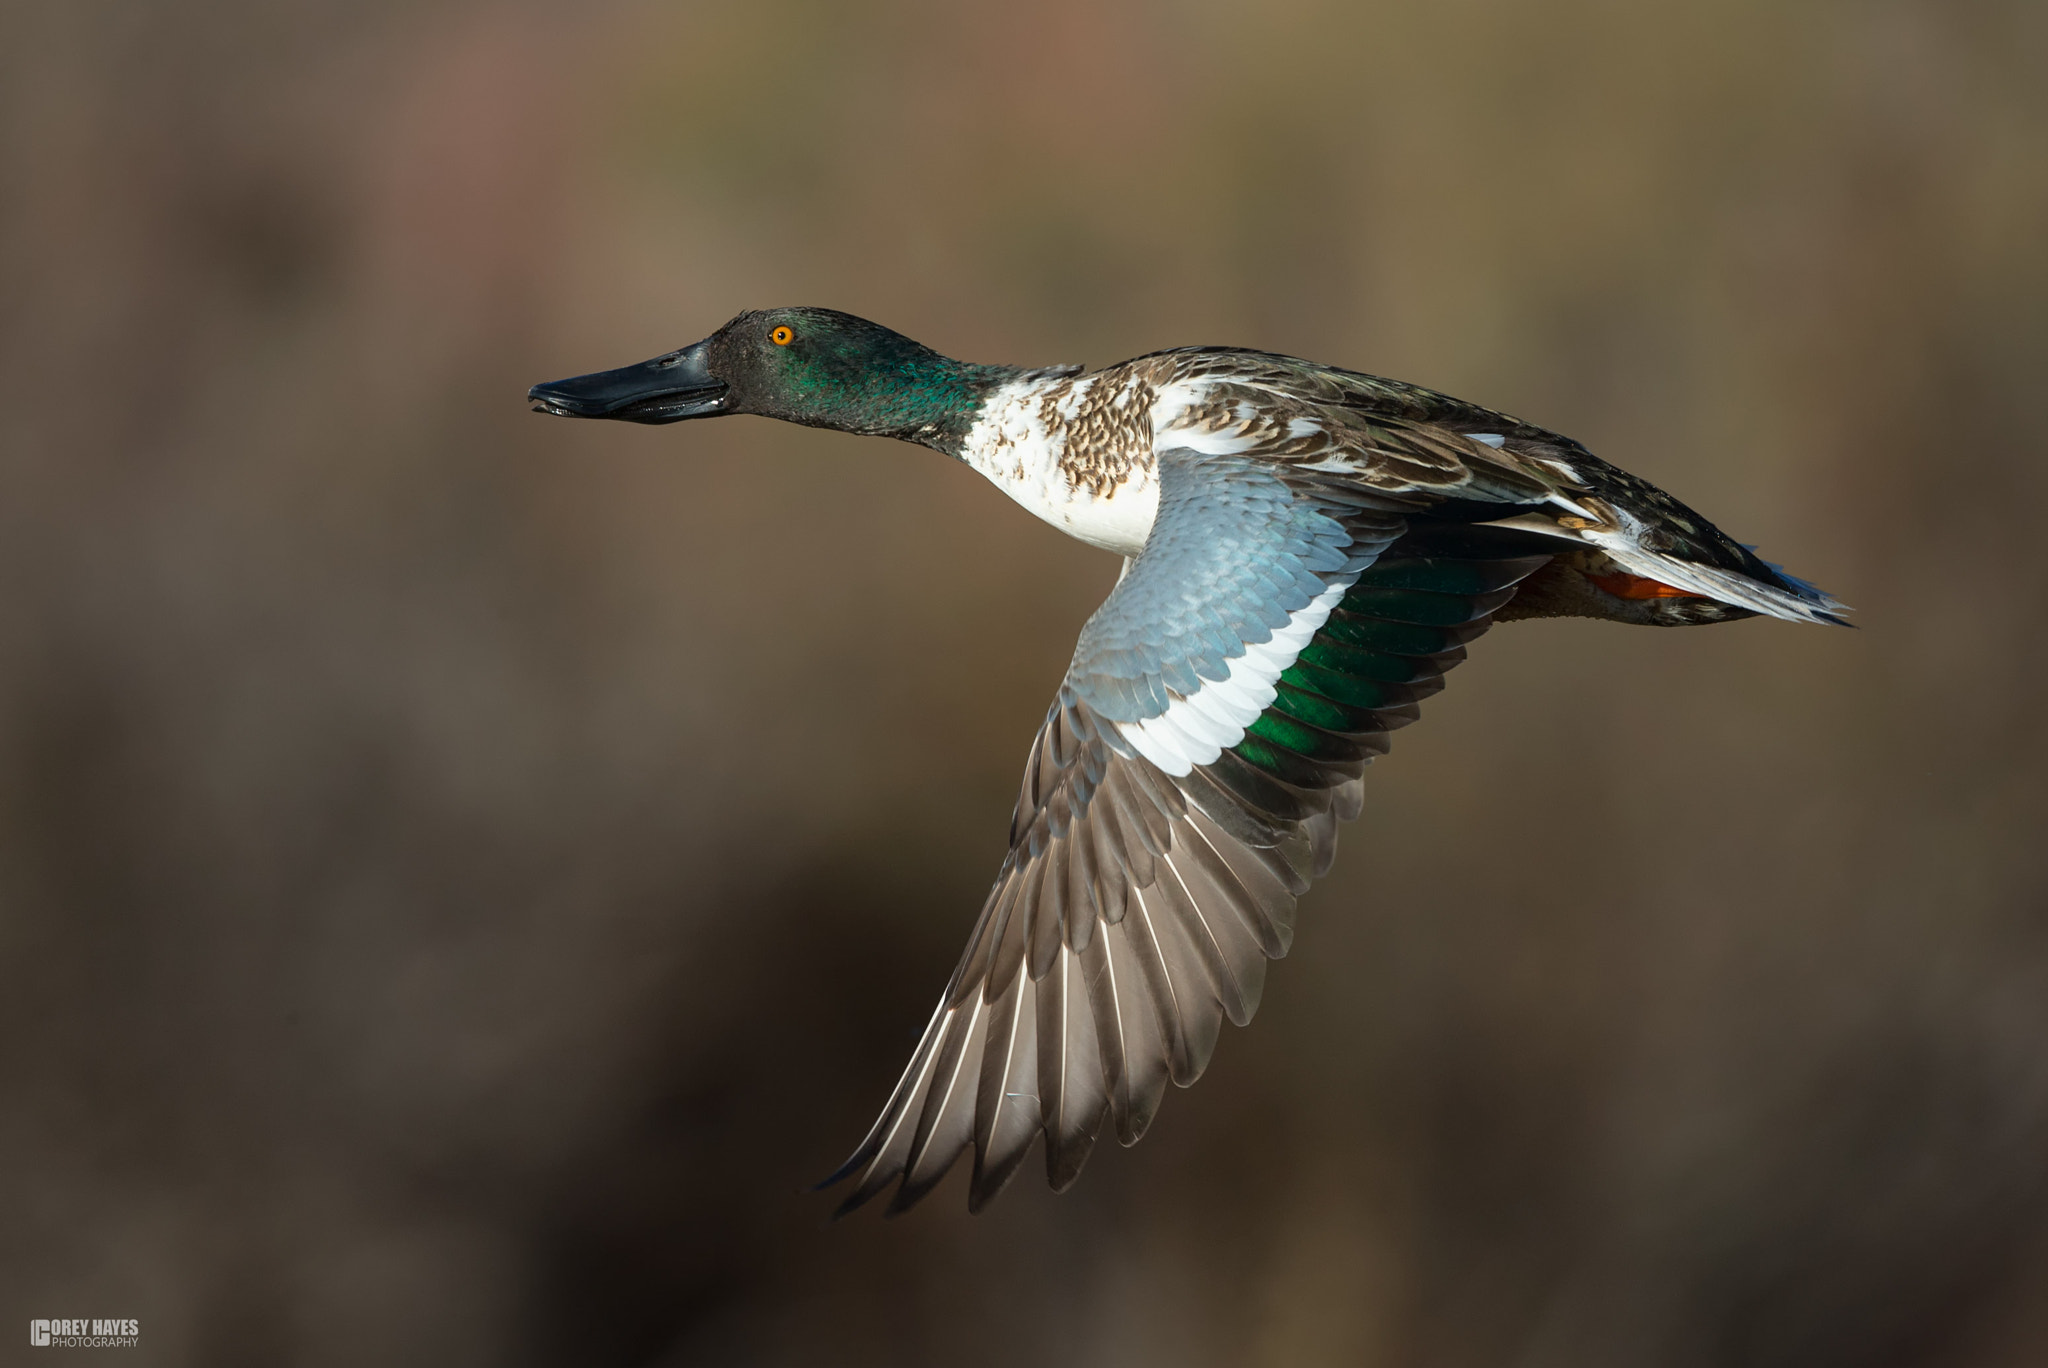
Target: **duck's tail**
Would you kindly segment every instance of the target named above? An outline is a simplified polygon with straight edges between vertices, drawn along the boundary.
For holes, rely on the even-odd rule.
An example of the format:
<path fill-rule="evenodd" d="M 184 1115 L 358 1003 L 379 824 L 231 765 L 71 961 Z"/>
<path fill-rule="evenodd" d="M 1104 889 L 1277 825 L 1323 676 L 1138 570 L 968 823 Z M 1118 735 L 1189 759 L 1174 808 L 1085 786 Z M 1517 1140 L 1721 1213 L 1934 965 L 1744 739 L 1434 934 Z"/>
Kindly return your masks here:
<path fill-rule="evenodd" d="M 1482 526 L 1559 545 L 1550 565 L 1530 577 L 1498 617 L 1581 616 L 1646 625 L 1693 625 L 1761 615 L 1792 621 L 1844 626 L 1850 607 L 1814 585 L 1757 556 L 1661 489 L 1582 453 L 1573 454 L 1577 488 L 1561 489 L 1543 503 L 1521 505 L 1509 516 L 1484 520 Z"/>
<path fill-rule="evenodd" d="M 1816 586 L 1754 556 L 1752 548 L 1742 547 L 1753 567 L 1734 568 L 1648 548 L 1619 528 L 1584 537 L 1614 567 L 1588 566 L 1586 575 L 1600 592 L 1627 601 L 1702 599 L 1750 613 L 1792 621 L 1851 626 L 1842 615 L 1854 610 Z"/>

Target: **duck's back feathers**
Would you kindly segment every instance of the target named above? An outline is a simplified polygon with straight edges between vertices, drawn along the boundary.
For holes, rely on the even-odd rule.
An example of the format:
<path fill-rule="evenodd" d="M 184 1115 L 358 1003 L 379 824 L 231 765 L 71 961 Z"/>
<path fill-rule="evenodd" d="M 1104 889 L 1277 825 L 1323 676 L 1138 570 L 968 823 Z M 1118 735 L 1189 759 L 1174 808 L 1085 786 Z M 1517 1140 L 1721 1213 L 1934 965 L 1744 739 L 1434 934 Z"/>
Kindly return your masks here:
<path fill-rule="evenodd" d="M 1521 609 L 1502 616 L 1580 615 L 1653 625 L 1688 625 L 1758 615 L 1844 625 L 1845 604 L 1760 558 L 1662 489 L 1599 459 L 1572 438 L 1420 386 L 1269 353 L 1205 346 L 1158 353 L 1125 365 L 1172 376 L 1161 391 L 1184 394 L 1174 421 L 1220 447 L 1331 475 L 1385 495 L 1425 519 L 1494 524 L 1548 538 L 1559 554 L 1557 564 L 1528 587 Z"/>

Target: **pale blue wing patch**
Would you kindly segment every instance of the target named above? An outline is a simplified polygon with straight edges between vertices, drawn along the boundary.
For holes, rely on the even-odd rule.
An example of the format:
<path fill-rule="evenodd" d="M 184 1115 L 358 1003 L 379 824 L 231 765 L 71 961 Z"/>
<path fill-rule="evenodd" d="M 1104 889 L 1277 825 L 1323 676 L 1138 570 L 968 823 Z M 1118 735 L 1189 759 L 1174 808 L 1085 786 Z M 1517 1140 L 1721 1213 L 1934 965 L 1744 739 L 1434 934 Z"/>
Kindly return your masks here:
<path fill-rule="evenodd" d="M 1214 764 L 1224 750 L 1241 743 L 1246 730 L 1277 698 L 1277 682 L 1325 622 L 1356 576 L 1355 570 L 1338 578 L 1329 588 L 1289 615 L 1286 625 L 1274 631 L 1262 643 L 1244 643 L 1240 653 L 1230 658 L 1222 679 L 1195 680 L 1191 688 L 1170 687 L 1170 701 L 1164 712 L 1134 723 L 1117 723 L 1117 730 L 1133 749 L 1167 774 L 1181 778 L 1196 766 Z"/>
<path fill-rule="evenodd" d="M 1273 701 L 1275 683 L 1324 622 L 1347 586 L 1406 526 L 1398 516 L 1327 506 L 1286 483 L 1267 462 L 1178 448 L 1160 454 L 1160 503 L 1150 536 L 1104 604 L 1083 628 L 1065 685 L 1131 750 L 1176 778 L 1217 759 Z"/>

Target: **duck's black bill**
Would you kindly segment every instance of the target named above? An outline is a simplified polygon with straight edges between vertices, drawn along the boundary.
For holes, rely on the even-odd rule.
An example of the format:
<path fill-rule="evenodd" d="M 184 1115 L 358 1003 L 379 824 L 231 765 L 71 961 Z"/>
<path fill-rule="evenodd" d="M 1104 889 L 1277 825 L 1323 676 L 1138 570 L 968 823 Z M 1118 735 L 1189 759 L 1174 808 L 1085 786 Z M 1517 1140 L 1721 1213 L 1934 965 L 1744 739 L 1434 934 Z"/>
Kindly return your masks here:
<path fill-rule="evenodd" d="M 527 393 L 535 411 L 565 417 L 613 419 L 648 424 L 663 424 L 727 412 L 729 388 L 711 375 L 707 367 L 707 343 L 701 343 L 636 365 L 535 385 Z"/>

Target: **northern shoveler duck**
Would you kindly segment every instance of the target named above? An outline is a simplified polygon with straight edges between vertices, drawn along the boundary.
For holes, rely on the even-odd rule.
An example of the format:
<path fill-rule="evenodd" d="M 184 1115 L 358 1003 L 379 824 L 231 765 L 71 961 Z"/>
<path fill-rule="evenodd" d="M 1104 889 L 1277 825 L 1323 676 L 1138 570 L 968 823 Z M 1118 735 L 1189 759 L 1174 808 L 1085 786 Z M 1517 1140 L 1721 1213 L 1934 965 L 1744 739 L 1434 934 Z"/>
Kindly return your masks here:
<path fill-rule="evenodd" d="M 1126 557 L 1121 579 L 1083 628 L 1068 672 L 1029 752 L 1006 857 L 932 1019 L 876 1125 L 829 1183 L 856 1178 L 842 1213 L 897 1183 L 892 1213 L 916 1203 L 972 1147 L 971 1210 L 1001 1190 L 1042 1132 L 1051 1186 L 1071 1185 L 1107 1119 L 1125 1146 L 1145 1133 L 1169 1080 L 1186 1087 L 1204 1071 L 1224 1018 L 1242 1026 L 1259 1003 L 1266 961 L 1290 949 L 1297 900 L 1333 862 L 1338 824 L 1361 811 L 1363 769 L 1492 621 L 1573 615 L 1646 625 L 1694 625 L 1754 616 L 1840 625 L 1843 604 L 1752 554 L 1676 499 L 1556 433 L 1421 387 L 1280 355 L 1211 345 L 1158 352 L 1095 371 L 960 363 L 866 319 L 817 307 L 745 312 L 699 343 L 634 366 L 533 386 L 528 398 L 543 413 L 654 424 L 741 413 L 917 443 L 968 463 L 1029 511 L 1080 540 Z"/>

